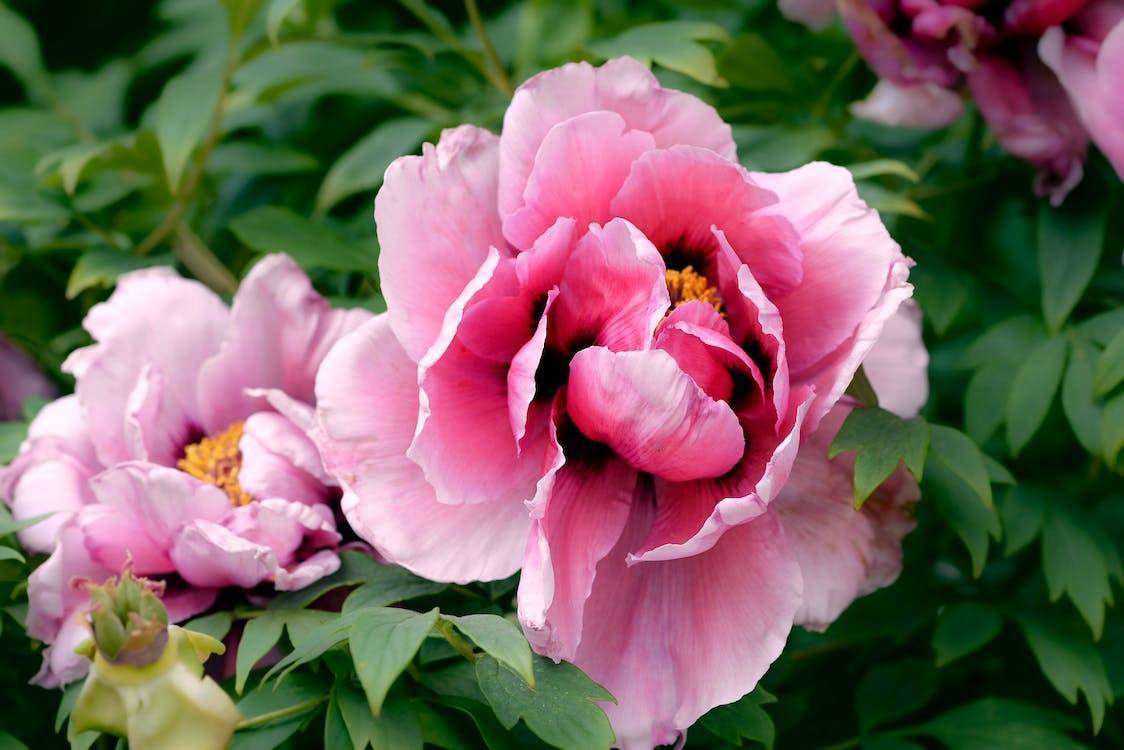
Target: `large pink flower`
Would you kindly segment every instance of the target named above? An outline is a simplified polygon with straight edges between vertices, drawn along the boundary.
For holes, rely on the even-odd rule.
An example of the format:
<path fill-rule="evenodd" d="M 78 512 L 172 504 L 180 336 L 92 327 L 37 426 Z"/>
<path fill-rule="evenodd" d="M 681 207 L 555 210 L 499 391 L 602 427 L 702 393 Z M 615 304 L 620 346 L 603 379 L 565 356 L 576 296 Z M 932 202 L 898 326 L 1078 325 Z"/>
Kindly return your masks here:
<path fill-rule="evenodd" d="M 334 311 L 312 288 L 305 274 L 286 256 L 270 256 L 259 263 L 244 280 L 230 308 L 201 284 L 180 278 L 169 269 L 139 271 L 122 277 L 112 297 L 89 312 L 84 324 L 96 343 L 74 352 L 64 366 L 77 379 L 76 393 L 46 406 L 36 418 L 19 456 L 0 473 L 0 492 L 18 519 L 53 514 L 20 534 L 26 549 L 53 554 L 30 578 L 29 634 L 56 646 L 48 650 L 39 680 L 49 686 L 83 674 L 85 662 L 71 652 L 84 597 L 68 586 L 73 577 L 105 578 L 129 563 L 139 576 L 171 576 L 172 613 L 183 617 L 208 607 L 221 586 L 253 587 L 266 581 L 280 590 L 300 588 L 338 568 L 338 533 L 331 504 L 340 494 L 307 434 L 314 422 L 314 374 L 331 345 L 371 317 L 363 311 Z"/>
<path fill-rule="evenodd" d="M 54 396 L 54 389 L 32 358 L 9 342 L 4 336 L 0 334 L 0 421 L 18 419 L 27 400 L 34 396 L 49 397 Z"/>
<path fill-rule="evenodd" d="M 801 558 L 785 538 L 783 515 L 773 507 L 793 469 L 801 442 L 828 416 L 893 312 L 909 294 L 908 263 L 844 170 L 820 162 L 786 174 L 751 174 L 737 164 L 730 130 L 713 109 L 690 95 L 661 88 L 648 69 L 629 58 L 596 67 L 576 63 L 538 75 L 519 88 L 507 112 L 502 137 L 468 126 L 445 132 L 439 143 L 391 165 L 376 202 L 381 276 L 390 311 L 342 339 L 324 361 L 316 385 L 324 462 L 344 485 L 343 509 L 354 529 L 390 559 L 428 577 L 454 581 L 502 578 L 522 568 L 519 616 L 536 651 L 575 662 L 618 696 L 609 712 L 623 747 L 647 747 L 671 740 L 706 710 L 747 693 L 778 654 L 803 602 Z M 849 544 L 839 555 L 860 554 Z"/>

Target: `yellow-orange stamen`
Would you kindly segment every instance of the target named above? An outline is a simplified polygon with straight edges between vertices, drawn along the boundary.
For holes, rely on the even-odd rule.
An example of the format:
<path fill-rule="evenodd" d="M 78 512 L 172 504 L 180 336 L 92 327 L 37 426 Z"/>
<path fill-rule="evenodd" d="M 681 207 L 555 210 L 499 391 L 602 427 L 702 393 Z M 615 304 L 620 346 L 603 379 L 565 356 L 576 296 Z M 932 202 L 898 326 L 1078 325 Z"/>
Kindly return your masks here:
<path fill-rule="evenodd" d="M 673 307 L 677 307 L 688 302 L 698 300 L 713 306 L 716 311 L 723 313 L 721 298 L 716 288 L 709 285 L 706 277 L 696 272 L 690 264 L 681 270 L 666 270 L 665 277 L 667 286 Z"/>
<path fill-rule="evenodd" d="M 213 436 L 205 437 L 185 448 L 183 458 L 177 462 L 178 468 L 194 477 L 214 485 L 225 491 L 235 507 L 251 503 L 252 497 L 242 489 L 238 480 L 242 459 L 239 443 L 243 433 L 243 422 L 235 422 L 225 430 Z"/>

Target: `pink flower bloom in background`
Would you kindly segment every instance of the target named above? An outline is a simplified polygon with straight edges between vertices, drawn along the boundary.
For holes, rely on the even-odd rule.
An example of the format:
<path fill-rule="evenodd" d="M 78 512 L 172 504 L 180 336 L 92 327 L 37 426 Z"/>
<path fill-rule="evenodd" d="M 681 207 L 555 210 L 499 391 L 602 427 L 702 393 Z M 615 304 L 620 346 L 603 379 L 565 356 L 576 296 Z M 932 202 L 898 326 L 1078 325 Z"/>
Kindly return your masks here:
<path fill-rule="evenodd" d="M 32 358 L 9 342 L 4 336 L 0 334 L 0 421 L 20 419 L 25 401 L 35 396 L 48 398 L 54 395 L 54 387 L 45 376 Z"/>
<path fill-rule="evenodd" d="M 31 551 L 53 554 L 30 578 L 29 635 L 52 644 L 37 681 L 50 686 L 82 676 L 86 663 L 71 651 L 79 635 L 85 596 L 68 585 L 77 576 L 101 580 L 120 571 L 130 560 L 137 576 L 170 576 L 168 609 L 180 619 L 207 608 L 223 586 L 252 587 L 265 582 L 280 590 L 298 589 L 338 568 L 338 534 L 332 504 L 339 494 L 307 432 L 314 420 L 314 377 L 328 348 L 371 317 L 363 311 L 335 311 L 313 290 L 305 274 L 286 256 L 271 256 L 259 262 L 243 282 L 230 308 L 205 287 L 163 268 L 123 275 L 111 299 L 91 309 L 84 324 L 96 343 L 74 352 L 63 367 L 76 378 L 76 393 L 46 406 L 34 421 L 19 456 L 0 473 L 0 491 L 18 520 L 52 512 L 48 519 L 21 532 L 21 543 Z"/>
<path fill-rule="evenodd" d="M 519 619 L 537 652 L 574 661 L 620 701 L 606 707 L 622 747 L 639 748 L 670 742 L 704 712 L 749 692 L 781 650 L 794 620 L 822 627 L 855 596 L 892 579 L 916 488 L 901 477 L 861 514 L 850 510 L 849 471 L 843 458 L 828 466 L 823 449 L 842 418 L 840 396 L 911 288 L 906 281 L 910 264 L 842 169 L 818 162 L 785 174 L 749 173 L 737 164 L 730 129 L 708 105 L 684 93 L 663 89 L 644 66 L 625 57 L 596 68 L 582 62 L 545 72 L 521 86 L 507 112 L 501 138 L 469 125 L 445 132 L 437 145 L 391 165 L 376 202 L 381 279 L 389 311 L 341 339 L 324 361 L 316 385 L 322 455 L 345 489 L 342 507 L 353 528 L 388 558 L 430 578 L 451 581 L 504 578 L 522 567 Z M 912 329 L 887 345 L 919 346 L 916 317 Z M 894 397 L 918 406 L 916 390 Z"/>
<path fill-rule="evenodd" d="M 1009 152 L 1039 168 L 1036 190 L 1057 205 L 1081 181 L 1088 142 L 1092 138 L 1124 180 L 1124 88 L 1119 85 L 1124 69 L 1124 0 L 1015 0 L 987 3 L 952 0 L 840 0 L 838 5 L 843 22 L 869 65 L 882 79 L 868 97 L 851 108 L 856 115 L 886 125 L 925 128 L 944 127 L 961 114 L 960 90 L 966 88 L 1001 144 Z M 835 4 L 819 0 L 781 0 L 779 9 L 788 17 L 817 28 L 828 22 Z"/>

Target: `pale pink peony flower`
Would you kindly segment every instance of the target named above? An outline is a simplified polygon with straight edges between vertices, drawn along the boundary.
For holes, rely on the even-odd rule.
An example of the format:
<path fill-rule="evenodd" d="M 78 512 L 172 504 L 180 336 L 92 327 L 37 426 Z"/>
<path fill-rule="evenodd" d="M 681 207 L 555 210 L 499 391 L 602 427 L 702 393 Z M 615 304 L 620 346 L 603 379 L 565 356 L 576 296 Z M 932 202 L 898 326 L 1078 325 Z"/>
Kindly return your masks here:
<path fill-rule="evenodd" d="M 776 657 L 800 611 L 833 616 L 843 596 L 822 607 L 805 598 L 803 565 L 847 564 L 882 583 L 893 566 L 871 541 L 836 545 L 839 554 L 806 560 L 787 539 L 778 503 L 802 443 L 830 413 L 888 320 L 910 292 L 907 261 L 843 169 L 818 162 L 786 174 L 751 174 L 737 164 L 730 129 L 708 105 L 684 93 L 663 89 L 644 66 L 625 57 L 596 68 L 582 62 L 542 73 L 521 86 L 507 112 L 501 138 L 469 125 L 445 132 L 437 145 L 392 164 L 376 201 L 381 278 L 390 310 L 339 341 L 322 365 L 316 388 L 324 463 L 345 488 L 342 507 L 353 528 L 388 558 L 432 579 L 455 581 L 504 578 L 522 567 L 518 615 L 536 651 L 573 661 L 616 695 L 620 703 L 606 706 L 622 746 L 635 749 L 668 742 L 707 710 L 746 694 Z M 799 497 L 789 500 L 791 518 L 806 515 Z M 851 596 L 874 584 L 854 583 Z"/>
<path fill-rule="evenodd" d="M 46 398 L 53 396 L 55 389 L 32 358 L 9 342 L 4 336 L 0 334 L 0 421 L 20 419 L 25 402 L 36 396 Z"/>
<path fill-rule="evenodd" d="M 183 279 L 167 268 L 140 271 L 123 276 L 110 300 L 91 309 L 84 324 L 96 343 L 72 353 L 63 367 L 77 378 L 76 393 L 46 406 L 34 421 L 18 457 L 0 472 L 0 491 L 18 520 L 52 512 L 49 519 L 20 532 L 21 543 L 31 551 L 53 554 L 30 578 L 29 634 L 50 644 L 38 682 L 51 686 L 80 677 L 87 665 L 72 650 L 83 631 L 80 622 L 85 596 L 69 586 L 75 576 L 99 580 L 119 572 L 129 561 L 137 576 L 170 577 L 168 609 L 179 619 L 208 608 L 221 587 L 271 584 L 278 590 L 298 589 L 339 568 L 336 547 L 340 539 L 332 509 L 339 487 L 324 471 L 317 449 L 305 431 L 314 424 L 314 374 L 330 346 L 371 317 L 366 312 L 333 310 L 312 288 L 305 274 L 286 256 L 271 256 L 259 262 L 243 282 L 230 308 L 201 284 Z"/>

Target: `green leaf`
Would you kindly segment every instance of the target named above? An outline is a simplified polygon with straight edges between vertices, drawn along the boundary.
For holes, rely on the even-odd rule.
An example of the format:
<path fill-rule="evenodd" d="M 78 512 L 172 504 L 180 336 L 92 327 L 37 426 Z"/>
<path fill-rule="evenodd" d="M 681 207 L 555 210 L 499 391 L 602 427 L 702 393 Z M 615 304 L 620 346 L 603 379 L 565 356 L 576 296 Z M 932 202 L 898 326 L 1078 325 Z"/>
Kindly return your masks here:
<path fill-rule="evenodd" d="M 1093 316 L 1077 325 L 1076 328 L 1081 334 L 1102 347 L 1106 347 L 1111 339 L 1116 336 L 1119 331 L 1124 329 L 1124 307 L 1118 307 Z"/>
<path fill-rule="evenodd" d="M 324 739 L 323 748 L 351 748 L 351 739 L 349 731 L 344 721 L 339 704 L 338 691 L 333 689 L 330 695 L 329 701 L 325 716 Z M 358 701 L 362 704 L 362 698 Z"/>
<path fill-rule="evenodd" d="M 227 11 L 231 34 L 236 37 L 240 36 L 253 19 L 263 3 L 263 0 L 221 0 Z"/>
<path fill-rule="evenodd" d="M 1068 596 L 1089 626 L 1095 638 L 1099 639 L 1103 630 L 1106 604 L 1111 604 L 1113 599 L 1107 563 L 1095 538 L 1068 513 L 1056 507 L 1050 507 L 1042 531 L 1042 565 L 1051 602 L 1056 602 L 1064 593 Z"/>
<path fill-rule="evenodd" d="M 1106 707 L 1112 703 L 1113 695 L 1103 661 L 1096 648 L 1079 631 L 1062 627 L 1042 619 L 1024 615 L 1019 620 L 1028 643 L 1043 673 L 1058 692 L 1073 705 L 1077 704 L 1079 693 L 1083 694 L 1090 711 L 1094 732 L 1100 731 Z"/>
<path fill-rule="evenodd" d="M 870 207 L 882 214 L 903 215 L 930 222 L 933 218 L 917 203 L 904 195 L 899 191 L 891 190 L 879 184 L 868 181 L 859 181 L 855 184 L 860 196 Z"/>
<path fill-rule="evenodd" d="M 277 45 L 279 41 L 280 31 L 285 20 L 297 6 L 301 4 L 302 0 L 271 0 L 266 15 L 266 22 L 267 34 L 272 45 Z"/>
<path fill-rule="evenodd" d="M 369 746 L 376 750 L 421 750 L 423 743 L 420 726 L 409 702 L 399 697 L 392 697 L 386 701 L 385 710 L 377 717 L 372 714 L 361 690 L 351 684 L 337 685 L 336 691 L 339 710 L 350 737 L 352 747 L 358 750 Z"/>
<path fill-rule="evenodd" d="M 309 606 L 326 593 L 335 589 L 346 586 L 357 586 L 369 580 L 376 582 L 384 580 L 384 570 L 401 571 L 402 569 L 374 562 L 369 555 L 353 550 L 343 550 L 340 554 L 341 566 L 336 572 L 300 590 L 278 594 L 270 603 L 270 609 L 299 609 Z"/>
<path fill-rule="evenodd" d="M 1069 738 L 1064 732 L 1074 730 L 1079 727 L 1068 717 L 1037 706 L 999 698 L 986 698 L 951 710 L 917 728 L 918 732 L 937 738 L 950 750 L 1084 750 L 1083 746 Z"/>
<path fill-rule="evenodd" d="M 913 169 L 903 162 L 895 159 L 877 159 L 870 161 L 851 165 L 847 167 L 855 180 L 866 179 L 890 175 L 901 177 L 915 183 L 920 181 L 920 177 Z"/>
<path fill-rule="evenodd" d="M 793 90 L 794 84 L 786 65 L 763 36 L 755 33 L 744 33 L 737 36 L 721 55 L 717 63 L 719 74 L 733 86 L 755 92 L 785 92 Z"/>
<path fill-rule="evenodd" d="M 439 593 L 446 588 L 445 584 L 421 578 L 400 567 L 388 565 L 371 566 L 364 578 L 364 583 L 350 594 L 344 602 L 342 610 L 344 614 L 368 607 L 382 607 L 410 599 Z"/>
<path fill-rule="evenodd" d="M 0 750 L 28 750 L 27 746 L 17 738 L 6 731 L 0 730 Z"/>
<path fill-rule="evenodd" d="M 1056 337 L 1043 342 L 1033 349 L 1016 373 L 1006 405 L 1007 438 L 1012 455 L 1017 456 L 1035 434 L 1046 415 L 1057 391 L 1063 374 L 1068 347 L 1064 337 Z"/>
<path fill-rule="evenodd" d="M 458 696 L 440 695 L 432 699 L 433 703 L 453 709 L 465 715 L 472 721 L 484 742 L 490 750 L 520 750 L 519 744 L 498 720 L 489 706 L 476 700 Z M 467 662 L 460 662 L 463 666 L 471 669 Z"/>
<path fill-rule="evenodd" d="M 1101 437 L 1101 425 L 1103 406 L 1094 396 L 1093 377 L 1093 363 L 1098 354 L 1096 348 L 1082 337 L 1074 336 L 1071 342 L 1068 364 L 1062 385 L 1062 406 L 1067 419 L 1076 437 L 1088 453 L 1098 456 L 1102 451 Z"/>
<path fill-rule="evenodd" d="M 1097 362 L 1094 378 L 1094 393 L 1097 397 L 1106 395 L 1124 380 L 1124 327 L 1109 341 Z"/>
<path fill-rule="evenodd" d="M 26 560 L 19 550 L 5 545 L 0 545 L 0 562 L 7 561 L 16 561 L 21 563 L 26 562 Z"/>
<path fill-rule="evenodd" d="M 729 36 L 722 27 L 710 22 L 680 20 L 644 24 L 632 27 L 614 38 L 598 41 L 589 45 L 590 50 L 604 58 L 611 58 L 628 55 L 646 64 L 656 63 L 712 86 L 724 87 L 728 84 L 718 73 L 713 52 L 700 42 L 705 41 L 728 42 Z"/>
<path fill-rule="evenodd" d="M 865 734 L 874 728 L 909 715 L 925 706 L 935 693 L 937 686 L 936 674 L 931 662 L 920 660 L 909 660 L 876 666 L 868 672 L 858 684 L 854 700 L 860 727 Z"/>
<path fill-rule="evenodd" d="M 546 742 L 562 750 L 606 750 L 614 744 L 615 736 L 607 718 L 595 701 L 611 701 L 612 696 L 571 664 L 564 662 L 556 664 L 543 657 L 534 657 L 535 688 L 531 688 L 521 677 L 488 655 L 476 662 L 476 674 L 480 687 L 501 723 L 510 730 L 521 718 L 533 733 Z"/>
<path fill-rule="evenodd" d="M 1118 456 L 1124 447 L 1124 392 L 1109 400 L 1105 405 L 1101 423 L 1101 433 L 1100 438 L 1103 449 L 1103 455 L 1109 466 L 1116 468 Z"/>
<path fill-rule="evenodd" d="M 184 170 L 194 150 L 208 132 L 222 93 L 222 69 L 217 63 L 191 67 L 167 83 L 153 107 L 152 122 L 159 145 L 170 192 L 174 194 L 178 192 Z"/>
<path fill-rule="evenodd" d="M 224 176 L 241 174 L 258 176 L 295 174 L 315 170 L 319 164 L 316 158 L 305 152 L 283 146 L 259 143 L 252 141 L 234 141 L 220 144 L 215 148 L 207 162 L 207 173 L 219 176 Z"/>
<path fill-rule="evenodd" d="M 498 615 L 482 614 L 476 614 L 457 617 L 445 615 L 443 619 L 449 621 L 462 633 L 473 641 L 479 648 L 516 672 L 533 688 L 535 684 L 534 679 L 531 648 L 520 629 L 510 621 Z"/>
<path fill-rule="evenodd" d="M 30 98 L 41 100 L 49 98 L 50 85 L 48 75 L 44 65 L 39 43 L 34 29 L 24 18 L 13 11 L 4 3 L 0 3 L 0 64 L 8 68 L 25 87 Z"/>
<path fill-rule="evenodd" d="M 989 363 L 1019 364 L 1024 361 L 1029 351 L 1048 337 L 1039 319 L 1029 315 L 1021 315 L 1006 319 L 990 327 L 969 346 L 962 358 L 962 365 L 967 368 L 977 368 Z"/>
<path fill-rule="evenodd" d="M 247 622 L 238 644 L 235 675 L 236 675 L 235 689 L 240 695 L 243 691 L 246 680 L 254 666 L 277 644 L 281 637 L 285 623 L 283 617 L 276 611 L 269 611 Z"/>
<path fill-rule="evenodd" d="M 1027 546 L 1035 539 L 1041 530 L 1045 519 L 1046 500 L 1040 488 L 1025 485 L 1012 488 L 1004 495 L 1001 510 L 1005 540 L 1005 555 L 1011 556 Z"/>
<path fill-rule="evenodd" d="M 1038 264 L 1041 281 L 1041 298 L 1044 317 L 1050 330 L 1055 333 L 1059 331 L 1091 280 L 1101 255 L 1107 221 L 1106 200 L 1087 191 L 1055 209 L 1044 202 L 1040 203 L 1038 218 Z"/>
<path fill-rule="evenodd" d="M 230 229 L 244 244 L 261 253 L 284 252 L 305 269 L 318 269 L 340 271 L 356 271 L 373 275 L 377 273 L 377 253 L 370 243 L 348 238 L 327 225 L 319 224 L 281 207 L 263 206 L 239 216 L 230 223 Z"/>
<path fill-rule="evenodd" d="M 327 651 L 341 644 L 348 639 L 351 626 L 356 616 L 352 614 L 333 618 L 312 627 L 303 637 L 293 640 L 293 651 L 284 657 L 267 672 L 262 681 L 264 683 L 275 678 L 281 683 L 296 667 L 320 657 Z"/>
<path fill-rule="evenodd" d="M 365 693 L 372 713 L 378 716 L 390 687 L 413 659 L 421 645 L 437 621 L 439 611 L 435 608 L 423 614 L 397 608 L 370 608 L 358 611 L 350 634 L 350 646 L 356 673 Z"/>
<path fill-rule="evenodd" d="M 229 632 L 233 623 L 232 612 L 221 611 L 193 619 L 184 624 L 183 628 L 207 635 L 221 642 Z"/>
<path fill-rule="evenodd" d="M 865 408 L 852 410 L 833 441 L 828 454 L 831 459 L 843 451 L 856 450 L 854 473 L 854 504 L 858 509 L 875 489 L 903 462 L 914 476 L 921 479 L 929 443 L 929 426 L 920 416 L 906 421 L 880 408 Z"/>
<path fill-rule="evenodd" d="M 382 181 L 384 172 L 395 159 L 414 150 L 432 126 L 428 121 L 416 118 L 401 118 L 384 122 L 346 151 L 330 168 L 320 188 L 316 201 L 316 209 L 319 214 L 326 212 L 342 200 L 357 193 L 375 189 Z"/>
<path fill-rule="evenodd" d="M 4 464 L 9 462 L 17 456 L 20 447 L 27 435 L 28 424 L 21 421 L 13 421 L 9 422 L 0 422 L 0 464 Z"/>
<path fill-rule="evenodd" d="M 772 719 L 762 706 L 777 701 L 775 698 L 759 686 L 750 693 L 733 703 L 714 707 L 699 720 L 700 725 L 718 737 L 736 747 L 741 747 L 745 741 L 756 742 L 764 746 L 765 750 L 770 750 L 774 747 L 776 730 Z"/>
<path fill-rule="evenodd" d="M 13 185 L 0 181 L 0 222 L 10 222 L 28 224 L 69 221 L 70 211 L 59 202 L 40 193 L 22 186 Z"/>
<path fill-rule="evenodd" d="M 139 257 L 121 251 L 104 248 L 96 248 L 83 252 L 71 271 L 66 290 L 66 297 L 71 300 L 88 289 L 112 287 L 121 275 L 135 270 L 168 264 L 172 262 L 171 255 L 159 255 Z"/>
<path fill-rule="evenodd" d="M 1006 363 L 989 363 L 976 370 L 969 381 L 965 393 L 963 406 L 965 429 L 974 441 L 984 444 L 1005 420 L 1005 407 L 1017 370 Z"/>
<path fill-rule="evenodd" d="M 992 507 L 992 496 L 988 472 L 979 449 L 971 439 L 953 428 L 941 425 L 930 425 L 930 447 L 927 465 L 937 464 L 943 467 L 958 478 L 972 490 L 986 507 Z"/>
<path fill-rule="evenodd" d="M 74 194 L 80 181 L 83 172 L 96 158 L 106 152 L 114 146 L 113 142 L 99 142 L 74 144 L 47 154 L 40 159 L 35 168 L 36 173 L 42 175 L 56 171 L 61 178 L 64 189 L 70 195 Z"/>
<path fill-rule="evenodd" d="M 1002 627 L 1002 619 L 997 610 L 987 604 L 972 602 L 964 602 L 945 607 L 939 614 L 932 641 L 937 666 L 944 666 L 983 647 L 998 635 Z"/>

